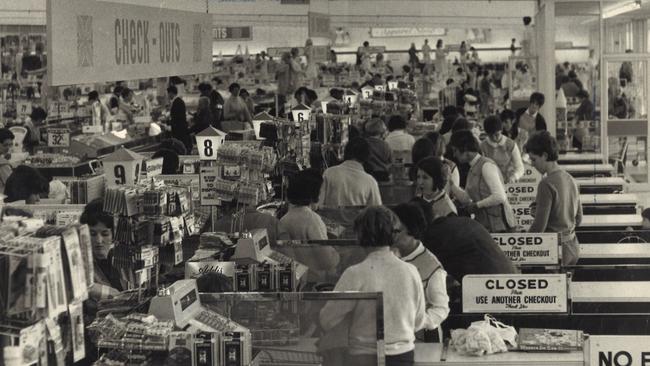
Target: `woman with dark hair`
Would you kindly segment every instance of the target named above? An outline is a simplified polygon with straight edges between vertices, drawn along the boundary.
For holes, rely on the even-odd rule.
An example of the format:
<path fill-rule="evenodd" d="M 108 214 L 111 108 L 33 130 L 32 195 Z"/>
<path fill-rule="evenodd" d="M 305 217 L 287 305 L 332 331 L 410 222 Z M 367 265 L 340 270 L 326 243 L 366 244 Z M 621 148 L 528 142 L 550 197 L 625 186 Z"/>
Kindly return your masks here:
<path fill-rule="evenodd" d="M 533 223 L 530 228 L 529 232 L 548 232 L 559 233 L 562 250 L 562 265 L 574 265 L 579 259 L 579 246 L 575 232 L 575 228 L 580 225 L 583 215 L 578 186 L 572 176 L 560 167 L 557 162 L 558 156 L 558 145 L 554 137 L 547 130 L 532 135 L 525 146 L 525 151 L 529 154 L 533 167 L 543 175 L 538 187 L 535 203 L 535 215 Z"/>
<path fill-rule="evenodd" d="M 312 172 L 301 171 L 289 179 L 289 185 L 287 191 L 287 198 L 289 202 L 289 210 L 280 220 L 278 226 L 278 235 L 279 239 L 288 240 L 327 240 L 327 229 L 321 217 L 310 208 L 311 204 L 317 202 L 318 196 L 322 183 L 322 179 Z"/>
<path fill-rule="evenodd" d="M 230 96 L 225 102 L 224 105 L 224 120 L 231 120 L 249 123 L 252 130 L 252 117 L 245 102 L 243 100 L 239 95 L 240 93 L 240 87 L 238 83 L 233 83 L 229 86 Z"/>
<path fill-rule="evenodd" d="M 210 108 L 210 101 L 208 97 L 202 96 L 199 98 L 197 110 L 192 120 L 193 124 L 189 131 L 196 134 L 202 131 L 211 126 L 214 122 L 214 117 Z"/>
<path fill-rule="evenodd" d="M 398 151 L 411 151 L 416 139 L 413 136 L 406 132 L 406 121 L 402 115 L 394 115 L 390 117 L 388 124 L 388 134 L 384 139 L 393 152 Z"/>
<path fill-rule="evenodd" d="M 171 149 L 167 148 L 160 148 L 152 157 L 152 159 L 163 158 L 162 174 L 166 175 L 169 174 L 179 174 L 179 154 L 175 151 Z"/>
<path fill-rule="evenodd" d="M 429 157 L 433 157 L 435 152 L 435 146 L 431 140 L 425 137 L 424 137 L 415 141 L 415 142 L 411 151 L 411 158 L 412 166 L 409 174 L 411 181 L 415 181 L 417 178 L 417 164 L 423 159 Z"/>
<path fill-rule="evenodd" d="M 6 197 L 4 201 L 8 203 L 19 201 L 25 201 L 26 204 L 34 204 L 40 202 L 40 195 L 47 195 L 49 191 L 49 184 L 46 178 L 42 176 L 40 172 L 33 168 L 25 165 L 20 165 L 14 169 L 8 178 L 5 184 L 4 193 Z"/>
<path fill-rule="evenodd" d="M 503 126 L 498 116 L 489 116 L 484 121 L 484 129 L 488 137 L 480 143 L 481 151 L 484 156 L 493 160 L 498 166 L 505 184 L 517 182 L 524 174 L 524 167 L 520 151 L 516 143 L 507 137 L 502 135 Z"/>
<path fill-rule="evenodd" d="M 424 293 L 419 273 L 414 266 L 404 262 L 395 256 L 390 249 L 401 226 L 398 218 L 388 209 L 382 206 L 372 206 L 363 210 L 355 219 L 354 228 L 360 245 L 367 248 L 370 252 L 362 262 L 345 269 L 333 291 L 381 292 L 383 296 L 384 340 L 384 352 L 386 356 L 386 365 L 412 365 L 414 360 L 414 349 L 415 333 L 425 325 L 426 309 Z M 320 313 L 321 324 L 325 331 L 331 331 L 347 318 L 351 318 L 348 332 L 349 346 L 343 365 L 375 365 L 377 361 L 377 335 L 376 320 L 378 315 L 373 309 L 360 302 L 345 302 L 335 301 L 327 303 Z"/>
<path fill-rule="evenodd" d="M 90 290 L 90 298 L 95 304 L 101 300 L 113 297 L 119 293 L 123 289 L 119 274 L 113 265 L 113 235 L 114 221 L 112 216 L 103 210 L 104 203 L 103 198 L 99 198 L 87 204 L 79 220 L 81 224 L 87 224 L 89 228 L 93 255 L 94 283 Z"/>
<path fill-rule="evenodd" d="M 416 196 L 421 198 L 431 205 L 436 217 L 448 215 L 452 213 L 457 214 L 457 208 L 449 197 L 448 191 L 449 179 L 449 172 L 448 167 L 444 164 L 440 158 L 434 157 L 428 157 L 418 162 L 417 167 Z"/>

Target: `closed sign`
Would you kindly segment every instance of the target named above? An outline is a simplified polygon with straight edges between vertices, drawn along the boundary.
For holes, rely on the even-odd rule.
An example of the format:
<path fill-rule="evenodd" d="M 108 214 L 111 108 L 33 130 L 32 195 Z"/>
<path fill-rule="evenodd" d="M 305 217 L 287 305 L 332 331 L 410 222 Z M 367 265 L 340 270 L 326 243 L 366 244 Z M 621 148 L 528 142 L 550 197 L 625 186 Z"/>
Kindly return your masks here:
<path fill-rule="evenodd" d="M 511 205 L 518 205 L 529 204 L 535 201 L 537 192 L 537 183 L 511 183 L 505 185 L 507 197 Z"/>
<path fill-rule="evenodd" d="M 519 274 L 507 275 L 466 275 L 462 280 L 463 313 L 514 313 L 541 312 L 562 313 L 567 312 L 567 280 L 565 274 Z"/>
<path fill-rule="evenodd" d="M 514 263 L 519 265 L 534 264 L 559 264 L 558 245 L 558 235 L 555 233 L 506 233 L 504 234 L 491 234 L 495 242 L 504 253 Z"/>
<path fill-rule="evenodd" d="M 519 183 L 538 184 L 542 177 L 540 173 L 531 165 L 528 163 L 524 163 L 524 175 L 519 179 L 517 183 Z"/>
<path fill-rule="evenodd" d="M 590 347 L 588 364 L 592 366 L 650 366 L 650 336 L 638 336 L 589 336 L 589 343 Z"/>
<path fill-rule="evenodd" d="M 532 215 L 532 210 L 529 205 L 512 205 L 512 207 L 516 222 L 516 225 L 520 227 L 525 230 L 528 230 L 534 221 L 534 217 Z"/>

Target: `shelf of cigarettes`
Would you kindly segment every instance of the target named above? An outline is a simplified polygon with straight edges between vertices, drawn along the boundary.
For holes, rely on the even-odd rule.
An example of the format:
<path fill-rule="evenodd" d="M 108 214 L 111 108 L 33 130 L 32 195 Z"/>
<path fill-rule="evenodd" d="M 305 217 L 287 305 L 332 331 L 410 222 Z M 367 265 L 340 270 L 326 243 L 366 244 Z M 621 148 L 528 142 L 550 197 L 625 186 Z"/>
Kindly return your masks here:
<path fill-rule="evenodd" d="M 119 319 L 110 314 L 102 318 L 97 317 L 88 328 L 93 336 L 98 348 L 103 348 L 142 351 L 166 351 L 168 347 L 169 335 L 174 328 L 173 321 L 158 321 L 155 316 L 135 313 Z"/>

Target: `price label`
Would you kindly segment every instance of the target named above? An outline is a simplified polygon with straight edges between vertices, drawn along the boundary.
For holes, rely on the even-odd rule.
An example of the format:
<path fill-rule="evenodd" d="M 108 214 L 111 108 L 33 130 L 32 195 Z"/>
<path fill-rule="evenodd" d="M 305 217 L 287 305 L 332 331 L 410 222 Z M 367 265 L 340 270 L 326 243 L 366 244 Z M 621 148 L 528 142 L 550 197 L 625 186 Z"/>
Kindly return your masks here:
<path fill-rule="evenodd" d="M 589 359 L 585 364 L 596 366 L 641 366 L 650 365 L 650 336 L 608 336 L 597 336 L 593 335 L 589 337 Z"/>
<path fill-rule="evenodd" d="M 555 233 L 507 233 L 505 234 L 492 234 L 494 241 L 512 262 L 516 264 L 559 264 L 559 258 L 558 235 Z"/>
<path fill-rule="evenodd" d="M 567 312 L 567 283 L 566 274 L 501 274 L 491 274 L 487 275 L 466 275 L 462 281 L 463 313 L 534 313 L 539 312 L 562 313 Z"/>
<path fill-rule="evenodd" d="M 70 133 L 68 129 L 58 128 L 51 128 L 47 130 L 47 135 L 48 147 L 60 148 L 65 147 L 70 147 Z"/>

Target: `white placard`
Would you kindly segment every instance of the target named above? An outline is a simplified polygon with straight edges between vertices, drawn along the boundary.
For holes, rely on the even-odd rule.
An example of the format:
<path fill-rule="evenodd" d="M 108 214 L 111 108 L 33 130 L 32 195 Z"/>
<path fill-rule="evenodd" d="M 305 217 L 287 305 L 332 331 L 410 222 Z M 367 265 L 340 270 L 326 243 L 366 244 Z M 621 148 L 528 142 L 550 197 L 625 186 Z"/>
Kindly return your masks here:
<path fill-rule="evenodd" d="M 542 177 L 540 173 L 533 167 L 528 163 L 524 163 L 524 175 L 516 182 L 519 183 L 524 183 L 533 184 L 537 185 L 541 180 Z"/>
<path fill-rule="evenodd" d="M 510 205 L 529 205 L 535 201 L 537 192 L 538 183 L 508 183 L 510 184 L 505 184 L 506 192 Z"/>
<path fill-rule="evenodd" d="M 293 110 L 291 111 L 294 123 L 297 124 L 302 124 L 306 121 L 310 121 L 311 110 L 306 110 L 301 109 L 297 110 Z"/>
<path fill-rule="evenodd" d="M 53 86 L 91 83 L 120 80 L 132 80 L 177 75 L 205 74 L 212 72 L 212 15 L 204 12 L 192 12 L 103 1 L 71 0 L 48 0 L 47 5 L 47 41 L 49 86 Z"/>
<path fill-rule="evenodd" d="M 119 185 L 132 185 L 136 183 L 139 177 L 142 161 L 138 160 L 132 160 L 134 161 L 112 162 L 103 162 L 104 172 L 106 179 L 106 183 L 108 187 L 111 187 Z"/>
<path fill-rule="evenodd" d="M 211 261 L 202 261 L 198 262 L 185 262 L 185 278 L 188 279 L 196 278 L 208 273 L 218 273 L 233 278 L 235 270 L 235 262 Z"/>
<path fill-rule="evenodd" d="M 216 181 L 219 176 L 219 172 L 220 168 L 216 166 L 211 167 L 202 167 L 200 175 L 200 189 L 201 193 L 200 198 L 201 205 L 206 206 L 212 206 L 220 204 L 220 200 L 217 195 Z"/>
<path fill-rule="evenodd" d="M 19 101 L 16 101 L 16 109 L 17 117 L 25 117 L 30 116 L 30 115 L 32 111 L 32 103 L 28 101 L 21 100 L 17 100 Z"/>
<path fill-rule="evenodd" d="M 197 147 L 199 154 L 200 160 L 208 160 L 213 161 L 217 159 L 217 155 L 218 149 L 223 143 L 225 139 L 225 135 L 223 136 L 198 136 L 197 134 L 196 139 L 197 143 Z"/>
<path fill-rule="evenodd" d="M 377 85 L 373 87 L 375 88 L 374 89 L 378 91 L 383 91 L 381 92 L 385 91 L 385 86 L 383 85 Z"/>
<path fill-rule="evenodd" d="M 532 210 L 529 205 L 512 205 L 512 207 L 516 222 L 516 225 L 520 227 L 525 230 L 528 230 L 534 221 L 534 217 L 532 215 Z"/>
<path fill-rule="evenodd" d="M 404 37 L 434 36 L 443 36 L 447 33 L 445 28 L 421 27 L 398 27 L 382 28 L 372 27 L 370 33 L 372 38 L 381 38 Z"/>
<path fill-rule="evenodd" d="M 535 264 L 559 264 L 559 259 L 558 234 L 554 233 L 505 233 L 503 234 L 491 234 L 495 242 L 499 247 L 513 263 L 520 265 Z"/>
<path fill-rule="evenodd" d="M 567 280 L 565 274 L 492 274 L 490 275 L 466 275 L 462 281 L 463 313 L 562 313 L 567 312 Z"/>
<path fill-rule="evenodd" d="M 650 366 L 650 336 L 641 336 L 637 335 L 631 336 L 609 336 L 593 335 L 589 337 L 589 359 L 586 364 L 593 366 Z"/>
<path fill-rule="evenodd" d="M 372 98 L 374 92 L 374 88 L 369 87 L 365 87 L 361 89 L 362 93 L 364 99 L 368 99 Z"/>
<path fill-rule="evenodd" d="M 70 146 L 70 133 L 68 129 L 62 128 L 50 128 L 47 130 L 48 140 L 48 147 L 53 147 L 57 148 L 68 147 Z"/>
<path fill-rule="evenodd" d="M 165 160 L 161 157 L 159 158 L 151 159 L 144 162 L 145 169 L 146 177 L 149 178 L 162 174 L 163 170 L 163 160 Z"/>

